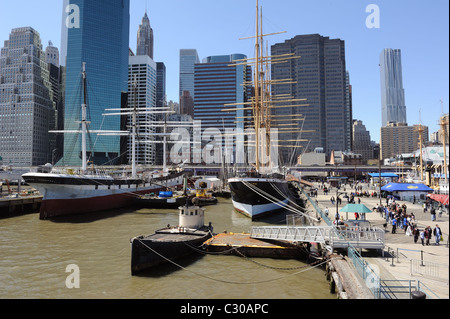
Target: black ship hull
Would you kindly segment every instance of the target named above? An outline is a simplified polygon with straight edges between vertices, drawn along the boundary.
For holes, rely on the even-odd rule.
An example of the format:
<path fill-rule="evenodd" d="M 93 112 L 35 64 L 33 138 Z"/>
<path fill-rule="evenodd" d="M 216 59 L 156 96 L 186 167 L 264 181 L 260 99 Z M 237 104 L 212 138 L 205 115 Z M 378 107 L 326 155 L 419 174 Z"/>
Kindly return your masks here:
<path fill-rule="evenodd" d="M 174 233 L 169 230 L 165 230 L 157 231 L 154 235 L 134 237 L 131 241 L 131 273 L 134 275 L 154 267 L 188 256 L 193 253 L 208 239 L 213 236 L 207 226 L 199 230 L 187 230 L 180 232 Z"/>
<path fill-rule="evenodd" d="M 167 198 L 154 196 L 154 197 L 145 195 L 134 199 L 134 202 L 137 207 L 144 208 L 150 208 L 169 209 L 177 208 L 181 206 L 185 205 L 187 200 L 190 202 L 192 197 L 187 196 L 171 197 Z"/>
<path fill-rule="evenodd" d="M 232 200 L 235 210 L 253 219 L 255 219 L 284 209 L 289 203 L 291 195 L 288 187 L 288 183 L 285 179 L 273 178 L 241 177 L 241 178 L 235 177 L 228 180 L 231 192 Z"/>

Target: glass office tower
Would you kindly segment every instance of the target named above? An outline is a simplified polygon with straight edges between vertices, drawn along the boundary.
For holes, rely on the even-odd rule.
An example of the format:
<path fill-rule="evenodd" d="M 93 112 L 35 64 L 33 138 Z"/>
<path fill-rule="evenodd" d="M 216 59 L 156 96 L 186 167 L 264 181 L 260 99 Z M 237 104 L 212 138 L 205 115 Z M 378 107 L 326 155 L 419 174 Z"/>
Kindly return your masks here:
<path fill-rule="evenodd" d="M 128 90 L 128 75 L 130 4 L 130 0 L 65 0 L 63 7 L 62 44 L 61 52 L 62 56 L 61 62 L 66 68 L 65 95 L 65 130 L 76 130 L 80 128 L 81 106 L 83 97 L 82 80 L 82 63 L 86 62 L 87 84 L 87 97 L 89 129 L 94 130 L 120 130 L 120 116 L 113 116 L 103 117 L 106 108 L 121 108 L 121 95 Z M 120 136 L 101 136 L 91 135 L 87 142 L 88 160 L 98 164 L 113 164 L 120 153 Z M 81 134 L 64 134 L 64 156 L 60 164 L 65 165 L 81 165 Z"/>
<path fill-rule="evenodd" d="M 195 63 L 194 90 L 195 94 L 194 105 L 194 120 L 201 121 L 202 130 L 212 129 L 216 129 L 224 133 L 226 129 L 234 130 L 239 129 L 244 133 L 244 116 L 249 114 L 244 109 L 243 103 L 248 101 L 251 96 L 251 87 L 245 84 L 251 81 L 251 66 L 243 65 L 240 60 L 248 58 L 242 54 L 232 54 L 228 55 L 210 56 L 203 59 L 202 63 Z M 194 162 L 199 162 L 198 157 L 194 150 Z M 227 156 L 234 155 L 235 150 L 229 150 Z M 224 106 L 231 103 L 241 103 L 234 106 Z M 233 138 L 227 135 L 223 140 L 224 147 L 226 138 Z M 242 134 L 235 137 L 242 139 Z M 232 110 L 224 112 L 227 108 Z"/>
<path fill-rule="evenodd" d="M 194 95 L 194 72 L 195 64 L 200 62 L 198 55 L 197 50 L 193 49 L 180 49 L 180 64 L 179 93 L 179 97 L 183 96 L 183 91 L 189 91 L 191 97 L 195 98 Z"/>
<path fill-rule="evenodd" d="M 298 124 L 297 128 L 302 128 L 303 132 L 280 133 L 280 140 L 301 140 L 298 144 L 302 148 L 295 148 L 283 147 L 280 151 L 286 164 L 292 164 L 292 159 L 301 153 L 311 151 L 317 148 L 323 148 L 329 156 L 332 151 L 346 151 L 351 149 L 352 116 L 351 88 L 348 74 L 346 70 L 345 43 L 342 39 L 334 39 L 317 34 L 299 35 L 282 43 L 277 43 L 271 47 L 272 56 L 291 53 L 298 57 L 285 63 L 273 64 L 272 69 L 272 80 L 293 79 L 289 84 L 272 85 L 272 94 L 279 95 L 287 94 L 296 99 L 307 99 L 303 102 L 296 101 L 291 103 L 298 106 L 275 109 L 274 114 L 279 115 L 292 115 L 293 120 L 288 120 L 279 124 Z M 305 121 L 298 121 L 299 113 L 304 117 Z M 292 156 L 294 150 L 297 153 Z"/>
<path fill-rule="evenodd" d="M 382 126 L 386 126 L 388 122 L 407 123 L 406 113 L 405 96 L 402 79 L 402 73 L 401 50 L 397 49 L 384 49 L 380 55 L 381 88 L 382 104 Z"/>

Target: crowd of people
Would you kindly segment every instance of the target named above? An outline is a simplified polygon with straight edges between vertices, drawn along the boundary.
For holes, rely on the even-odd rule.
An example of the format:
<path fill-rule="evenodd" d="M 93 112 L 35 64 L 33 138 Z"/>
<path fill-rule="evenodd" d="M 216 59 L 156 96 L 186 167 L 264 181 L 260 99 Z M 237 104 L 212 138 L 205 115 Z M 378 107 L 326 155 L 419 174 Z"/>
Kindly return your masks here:
<path fill-rule="evenodd" d="M 401 205 L 395 202 L 395 199 L 390 199 L 386 206 L 378 205 L 374 209 L 383 215 L 386 221 L 386 225 L 389 224 L 392 226 L 392 234 L 396 233 L 398 229 L 403 230 L 406 236 L 412 236 L 414 239 L 414 243 L 417 243 L 420 237 L 422 245 L 430 245 L 430 241 L 434 235 L 435 239 L 435 245 L 439 245 L 440 241 L 442 241 L 442 231 L 437 223 L 433 230 L 430 225 L 420 230 L 413 213 L 408 213 L 406 204 L 404 203 Z M 432 216 L 432 221 L 436 220 L 435 217 Z"/>
<path fill-rule="evenodd" d="M 385 228 L 388 224 L 392 226 L 392 232 L 394 235 L 397 231 L 402 230 L 406 236 L 410 236 L 414 239 L 414 243 L 419 243 L 419 237 L 422 245 L 429 245 L 433 237 L 436 246 L 443 240 L 442 231 L 437 223 L 433 229 L 429 226 L 419 229 L 414 213 L 408 211 L 407 205 L 404 203 L 400 205 L 393 196 L 386 197 L 386 206 L 377 204 L 374 210 L 382 214 L 386 221 Z M 350 188 L 349 195 L 343 195 L 350 203 L 361 203 L 361 197 L 378 197 L 377 191 L 364 190 L 362 183 L 356 182 L 357 183 L 341 185 L 340 189 L 345 191 L 346 186 Z M 438 207 L 437 212 L 431 203 L 430 199 L 424 203 L 424 212 L 430 212 L 431 220 L 436 222 L 436 214 L 442 215 L 443 206 Z M 318 188 L 322 190 L 324 195 L 330 194 L 331 184 L 320 183 Z M 335 197 L 332 195 L 329 200 L 333 206 L 336 202 L 339 206 L 342 201 L 339 195 Z M 335 217 L 334 224 L 339 225 L 344 224 L 338 212 Z M 317 188 L 312 195 L 317 198 Z M 329 213 L 328 206 L 325 210 L 327 217 Z M 355 215 L 355 220 L 359 217 Z"/>

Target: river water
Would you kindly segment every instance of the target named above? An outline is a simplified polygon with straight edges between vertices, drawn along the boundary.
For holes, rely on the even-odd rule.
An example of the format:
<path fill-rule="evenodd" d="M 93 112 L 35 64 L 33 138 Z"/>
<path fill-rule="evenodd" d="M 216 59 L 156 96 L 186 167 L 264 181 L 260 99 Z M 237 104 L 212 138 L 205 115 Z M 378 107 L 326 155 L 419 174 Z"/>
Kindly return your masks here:
<path fill-rule="evenodd" d="M 330 294 L 323 267 L 310 268 L 300 260 L 279 260 L 267 258 L 248 259 L 236 256 L 214 255 L 196 255 L 179 263 L 182 268 L 172 265 L 138 276 L 131 276 L 130 265 L 130 238 L 139 235 L 147 235 L 169 224 L 178 225 L 178 211 L 174 209 L 124 209 L 119 211 L 56 218 L 51 220 L 39 220 L 39 213 L 34 213 L 0 219 L 0 299 L 16 298 L 39 299 L 142 299 L 336 299 L 335 295 Z M 249 232 L 252 225 L 284 224 L 284 214 L 277 214 L 267 220 L 255 222 L 234 211 L 230 199 L 219 199 L 219 204 L 206 207 L 205 223 L 212 222 L 215 234 L 226 230 L 230 232 Z M 79 288 L 67 288 L 66 279 L 76 273 L 66 267 L 70 265 L 76 265 L 79 271 Z M 288 270 L 275 268 L 293 268 Z"/>

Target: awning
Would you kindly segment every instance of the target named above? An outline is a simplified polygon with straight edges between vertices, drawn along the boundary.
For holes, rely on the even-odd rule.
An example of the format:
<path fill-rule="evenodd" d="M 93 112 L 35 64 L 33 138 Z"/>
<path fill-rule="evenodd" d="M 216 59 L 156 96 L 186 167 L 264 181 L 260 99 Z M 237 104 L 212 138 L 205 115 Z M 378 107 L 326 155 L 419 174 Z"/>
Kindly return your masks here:
<path fill-rule="evenodd" d="M 381 177 L 383 178 L 384 176 L 384 178 L 389 177 L 400 177 L 396 174 L 392 173 L 381 173 Z M 368 175 L 372 176 L 370 177 L 374 177 L 376 178 L 380 177 L 380 173 L 369 173 Z"/>
<path fill-rule="evenodd" d="M 341 212 L 360 213 L 370 213 L 372 212 L 368 207 L 363 204 L 347 204 L 347 205 L 343 207 L 340 211 Z"/>
<path fill-rule="evenodd" d="M 445 205 L 448 205 L 449 203 L 449 195 L 437 194 L 428 194 L 427 196 L 434 200 L 439 202 Z"/>
<path fill-rule="evenodd" d="M 415 191 L 430 192 L 434 190 L 432 189 L 427 186 L 423 184 L 418 183 L 418 184 L 398 183 L 389 183 L 381 188 L 382 191 L 394 192 L 395 191 Z"/>

